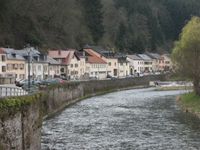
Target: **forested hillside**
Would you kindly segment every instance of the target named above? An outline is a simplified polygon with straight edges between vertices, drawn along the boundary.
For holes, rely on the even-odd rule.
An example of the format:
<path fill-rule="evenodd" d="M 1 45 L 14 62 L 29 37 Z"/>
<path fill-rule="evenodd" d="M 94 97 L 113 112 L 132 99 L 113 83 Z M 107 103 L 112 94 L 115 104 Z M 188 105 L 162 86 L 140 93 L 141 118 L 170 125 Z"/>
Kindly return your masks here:
<path fill-rule="evenodd" d="M 178 36 L 182 28 L 191 17 L 193 15 L 200 15 L 200 0 L 0 0 L 0 46 L 20 48 L 29 43 L 34 46 L 38 46 L 44 49 L 51 48 L 79 48 L 85 44 L 100 45 L 114 49 L 137 52 L 141 52 L 145 50 L 155 51 L 160 49 L 169 50 L 173 42 Z"/>

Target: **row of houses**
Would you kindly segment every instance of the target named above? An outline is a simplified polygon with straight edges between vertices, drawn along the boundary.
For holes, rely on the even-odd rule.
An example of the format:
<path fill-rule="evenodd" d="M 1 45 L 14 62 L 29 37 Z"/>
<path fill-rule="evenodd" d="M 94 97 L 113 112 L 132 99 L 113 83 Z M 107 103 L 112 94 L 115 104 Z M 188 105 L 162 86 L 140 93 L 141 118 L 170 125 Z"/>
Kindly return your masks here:
<path fill-rule="evenodd" d="M 27 79 L 29 75 L 33 79 L 37 79 L 41 80 L 46 78 L 61 77 L 73 80 L 78 79 L 87 79 L 91 78 L 102 79 L 109 77 L 114 77 L 119 78 L 128 76 L 136 74 L 147 73 L 151 73 L 164 71 L 168 71 L 172 69 L 172 64 L 170 58 L 168 54 L 158 55 L 160 54 L 151 53 L 128 55 L 126 55 L 103 49 L 99 47 L 93 47 L 87 46 L 80 50 L 71 49 L 63 50 L 49 50 L 48 53 L 43 53 L 36 49 L 32 48 L 17 50 L 9 48 L 0 48 L 0 76 L 5 77 L 14 76 L 16 80 Z"/>

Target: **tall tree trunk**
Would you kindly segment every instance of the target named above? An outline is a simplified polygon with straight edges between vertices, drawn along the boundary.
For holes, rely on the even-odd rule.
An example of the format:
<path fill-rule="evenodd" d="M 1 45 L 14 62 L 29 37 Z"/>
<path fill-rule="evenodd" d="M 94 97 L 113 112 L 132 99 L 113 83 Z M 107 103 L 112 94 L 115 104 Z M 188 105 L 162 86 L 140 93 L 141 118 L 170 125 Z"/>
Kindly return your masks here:
<path fill-rule="evenodd" d="M 199 84 L 200 80 L 199 78 L 195 78 L 193 81 L 193 84 L 194 88 L 193 86 L 195 94 L 196 94 L 200 96 L 200 88 Z"/>

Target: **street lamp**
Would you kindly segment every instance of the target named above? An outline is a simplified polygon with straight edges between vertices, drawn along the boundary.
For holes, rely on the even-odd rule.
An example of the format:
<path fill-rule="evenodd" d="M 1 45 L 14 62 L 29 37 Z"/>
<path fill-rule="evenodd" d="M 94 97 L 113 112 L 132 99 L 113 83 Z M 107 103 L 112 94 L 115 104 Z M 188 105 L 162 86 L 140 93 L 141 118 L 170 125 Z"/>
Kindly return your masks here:
<path fill-rule="evenodd" d="M 31 48 L 29 44 L 27 44 L 26 51 L 27 49 L 28 57 L 28 92 L 30 92 L 30 88 L 31 84 L 30 85 L 31 80 L 30 82 L 31 79 L 30 70 L 31 72 L 30 68 L 31 70 L 30 65 L 31 61 L 31 57 L 30 52 L 31 54 Z"/>

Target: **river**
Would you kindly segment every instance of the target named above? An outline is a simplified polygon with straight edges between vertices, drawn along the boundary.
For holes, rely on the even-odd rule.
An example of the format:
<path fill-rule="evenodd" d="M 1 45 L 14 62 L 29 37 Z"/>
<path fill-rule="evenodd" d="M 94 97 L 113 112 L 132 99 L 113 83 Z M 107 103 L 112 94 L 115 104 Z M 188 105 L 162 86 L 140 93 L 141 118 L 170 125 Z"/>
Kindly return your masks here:
<path fill-rule="evenodd" d="M 200 149 L 200 120 L 187 113 L 183 113 L 176 104 L 176 96 L 186 91 L 156 91 L 152 88 L 147 89 L 137 89 L 112 93 L 87 99 L 72 106 L 66 109 L 58 115 L 50 119 L 43 122 L 42 135 L 42 149 L 45 150 L 156 150 L 196 150 Z"/>

